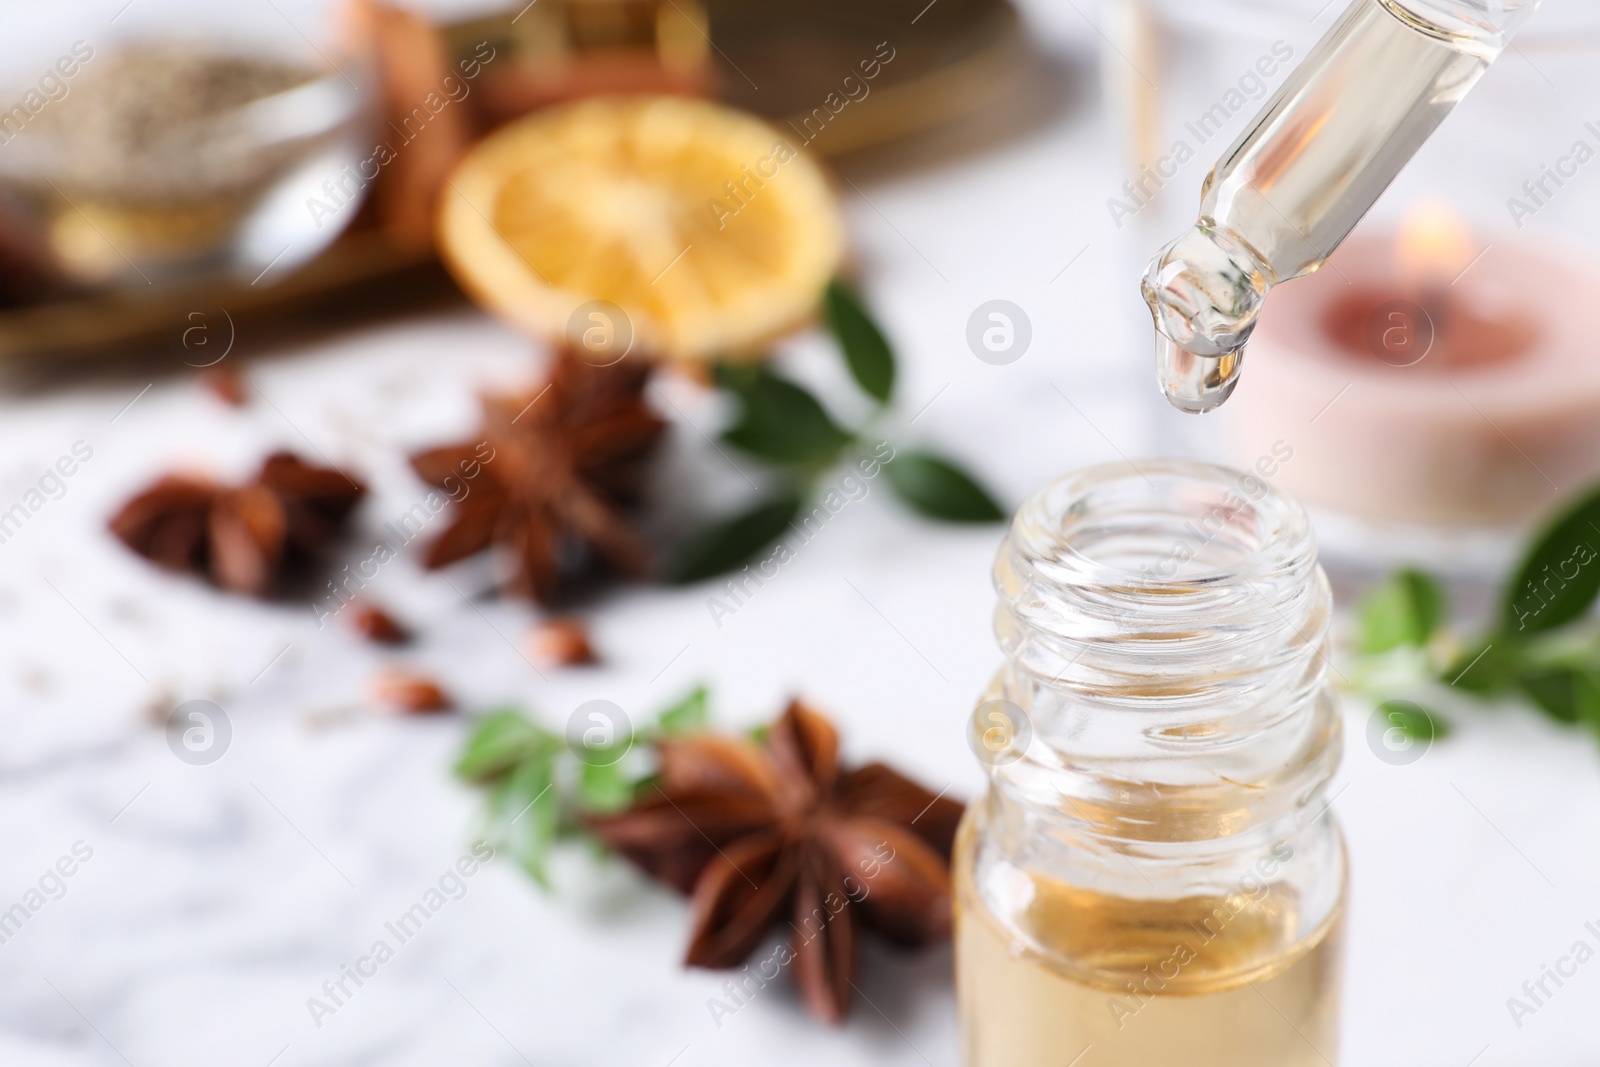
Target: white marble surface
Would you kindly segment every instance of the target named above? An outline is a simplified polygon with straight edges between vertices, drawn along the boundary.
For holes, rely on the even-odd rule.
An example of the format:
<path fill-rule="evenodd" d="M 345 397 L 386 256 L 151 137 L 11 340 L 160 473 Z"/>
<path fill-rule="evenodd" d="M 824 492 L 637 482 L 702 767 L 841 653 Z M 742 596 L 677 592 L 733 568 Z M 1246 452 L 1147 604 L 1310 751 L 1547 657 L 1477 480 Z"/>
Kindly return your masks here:
<path fill-rule="evenodd" d="M 467 725 L 459 717 L 396 721 L 365 705 L 366 680 L 388 658 L 338 628 L 319 631 L 305 607 L 264 607 L 157 574 L 107 537 L 104 516 L 161 466 L 191 462 L 242 475 L 268 447 L 285 446 L 363 471 L 376 491 L 359 515 L 366 535 L 423 493 L 399 459 L 406 448 L 450 439 L 471 425 L 477 389 L 534 373 L 525 342 L 467 311 L 405 321 L 283 351 L 248 372 L 260 394 L 242 414 L 226 409 L 180 374 L 100 380 L 0 399 L 0 509 L 81 439 L 94 455 L 0 552 L 0 911 L 22 901 L 60 857 L 93 852 L 0 948 L 0 1062 L 10 1067 L 520 1064 L 655 1067 L 745 1063 L 944 1066 L 957 1063 L 946 952 L 911 958 L 870 951 L 861 985 L 871 999 L 838 1031 L 813 1026 L 781 984 L 717 1027 L 705 1007 L 722 978 L 681 969 L 684 905 L 620 869 L 565 855 L 546 896 L 506 860 L 491 862 L 335 1014 L 316 1026 L 306 1004 L 469 849 L 476 799 L 447 773 Z M 1043 120 L 1008 138 L 992 115 L 961 136 L 994 145 L 913 171 L 859 162 L 844 189 L 865 285 L 903 354 L 899 442 L 933 441 L 968 458 L 1009 501 L 1070 466 L 1155 451 L 1161 425 L 1146 387 L 1143 324 L 1126 268 L 1145 252 L 1110 227 L 1103 201 L 1122 179 L 1085 69 L 1095 38 L 1072 6 L 1036 2 L 1029 17 L 1051 72 L 1032 83 Z M 426 576 L 409 556 L 385 568 L 373 592 L 424 630 L 411 659 L 439 675 L 470 709 L 515 700 L 556 725 L 582 700 L 604 696 L 644 716 L 704 679 L 723 725 L 762 722 L 798 691 L 838 716 L 850 758 L 888 757 L 931 782 L 970 796 L 982 780 L 963 740 L 963 719 L 999 659 L 989 632 L 988 568 L 999 530 L 937 528 L 911 519 L 875 487 L 736 616 L 714 626 L 701 589 L 619 588 L 588 610 L 604 666 L 540 678 L 512 648 L 535 614 L 517 603 L 466 603 L 488 580 L 482 568 Z M 1384 765 L 1365 747 L 1363 708 L 1350 707 L 1348 751 L 1335 805 L 1349 838 L 1354 869 L 1342 1060 L 1350 1065 L 1579 1067 L 1600 1056 L 1600 963 L 1590 962 L 1519 1029 L 1505 1003 L 1600 922 L 1600 752 L 1524 713 L 1463 712 L 1454 735 L 1411 768 Z M 201 696 L 226 707 L 235 735 L 220 762 L 197 768 L 174 759 L 148 710 Z M 1033 349 L 1007 368 L 979 363 L 963 341 L 968 313 L 994 296 L 1019 302 L 1033 319 Z M 739 481 L 675 415 L 683 490 L 717 499 Z M 839 374 L 814 341 L 793 345 L 793 367 L 832 392 Z M 675 404 L 708 433 L 718 418 L 688 388 L 668 387 Z"/>

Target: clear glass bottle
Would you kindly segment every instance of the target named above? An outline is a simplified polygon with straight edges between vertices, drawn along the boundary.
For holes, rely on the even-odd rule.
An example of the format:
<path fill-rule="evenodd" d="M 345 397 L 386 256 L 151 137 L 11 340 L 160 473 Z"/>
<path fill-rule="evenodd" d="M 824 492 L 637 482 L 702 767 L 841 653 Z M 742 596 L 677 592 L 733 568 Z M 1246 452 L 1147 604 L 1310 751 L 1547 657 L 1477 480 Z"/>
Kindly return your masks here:
<path fill-rule="evenodd" d="M 955 856 L 957 984 L 966 1067 L 1109 1067 L 1181 1063 L 1188 1067 L 1323 1067 L 1335 1063 L 1346 855 L 1324 791 L 1341 757 L 1341 725 L 1324 670 L 1331 597 L 1304 510 L 1254 475 L 1198 463 L 1157 461 L 1090 468 L 1043 487 L 1019 510 L 995 564 L 997 637 L 1008 659 L 973 717 L 971 742 L 992 777 L 990 790 L 966 813 Z"/>

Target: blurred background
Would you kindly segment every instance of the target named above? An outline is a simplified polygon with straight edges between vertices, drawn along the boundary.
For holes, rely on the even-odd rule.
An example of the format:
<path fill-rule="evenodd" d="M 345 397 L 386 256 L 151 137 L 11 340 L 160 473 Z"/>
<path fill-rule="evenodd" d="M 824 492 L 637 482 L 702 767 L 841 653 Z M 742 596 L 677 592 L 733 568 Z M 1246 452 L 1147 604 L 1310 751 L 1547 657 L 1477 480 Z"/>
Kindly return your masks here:
<path fill-rule="evenodd" d="M 1237 398 L 1216 417 L 1179 415 L 1157 393 L 1138 277 L 1153 252 L 1192 222 L 1204 175 L 1343 8 L 1313 0 L 828 0 L 555 0 L 502 4 L 359 0 L 77 1 L 8 12 L 0 46 L 0 629 L 0 808 L 10 844 L 0 862 L 0 1063 L 485 1064 L 958 1063 L 948 949 L 864 948 L 857 1007 L 839 1028 L 813 1022 L 783 982 L 723 1019 L 707 1009 L 726 976 L 683 968 L 684 903 L 565 831 L 572 814 L 545 810 L 570 784 L 555 774 L 521 807 L 453 767 L 490 712 L 512 707 L 558 739 L 599 700 L 632 736 L 702 687 L 715 729 L 764 725 L 799 694 L 834 718 L 849 763 L 886 760 L 940 794 L 972 799 L 985 779 L 965 739 L 973 704 L 996 667 L 989 568 L 1007 515 L 1034 488 L 1076 466 L 1176 454 L 1252 469 L 1309 506 L 1341 609 L 1334 662 L 1346 699 L 1346 764 L 1332 792 L 1353 865 L 1341 1057 L 1346 1064 L 1592 1063 L 1600 966 L 1580 969 L 1529 1015 L 1508 1003 L 1581 940 L 1600 950 L 1600 657 L 1583 600 L 1542 659 L 1473 695 L 1453 683 L 1525 592 L 1518 564 L 1563 507 L 1587 521 L 1600 471 L 1600 371 L 1590 319 L 1600 296 L 1600 11 L 1550 0 L 1330 262 L 1264 317 Z M 366 981 L 324 992 L 488 833 L 500 850 Z M 1396 567 L 1421 568 L 1450 607 L 1424 610 Z"/>

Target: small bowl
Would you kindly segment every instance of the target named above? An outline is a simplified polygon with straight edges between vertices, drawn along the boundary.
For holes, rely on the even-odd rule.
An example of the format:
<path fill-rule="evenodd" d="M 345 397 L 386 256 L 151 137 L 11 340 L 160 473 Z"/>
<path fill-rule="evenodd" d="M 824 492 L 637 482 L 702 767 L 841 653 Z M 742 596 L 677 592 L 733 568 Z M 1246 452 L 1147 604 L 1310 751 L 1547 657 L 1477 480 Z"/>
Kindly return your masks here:
<path fill-rule="evenodd" d="M 9 56 L 9 89 L 0 100 L 19 102 L 7 112 L 0 103 L 0 257 L 41 288 L 75 289 L 184 283 L 221 273 L 263 286 L 279 279 L 329 245 L 356 215 L 367 184 L 354 175 L 368 152 L 376 116 L 376 72 L 368 57 L 336 54 L 288 31 L 245 40 L 236 34 L 195 35 L 189 24 L 135 26 L 111 39 L 84 37 L 50 60 L 34 56 L 32 68 Z"/>

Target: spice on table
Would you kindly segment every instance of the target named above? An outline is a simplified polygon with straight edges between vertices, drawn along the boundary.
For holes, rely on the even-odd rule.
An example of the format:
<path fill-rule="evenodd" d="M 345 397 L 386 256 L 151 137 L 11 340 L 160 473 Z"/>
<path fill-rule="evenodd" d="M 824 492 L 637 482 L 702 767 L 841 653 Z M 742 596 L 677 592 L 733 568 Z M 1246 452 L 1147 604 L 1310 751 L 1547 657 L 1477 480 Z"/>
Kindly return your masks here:
<path fill-rule="evenodd" d="M 820 1019 L 837 1023 L 848 1009 L 860 930 L 873 930 L 898 945 L 921 946 L 946 939 L 952 926 L 949 857 L 963 805 L 926 789 L 880 762 L 846 771 L 839 763 L 837 731 L 826 718 L 797 701 L 772 725 L 762 746 L 746 738 L 701 734 L 659 740 L 660 774 L 627 810 L 613 815 L 590 815 L 589 826 L 608 845 L 655 878 L 692 895 L 692 929 L 685 963 L 706 968 L 737 967 L 774 928 L 793 930 L 786 949 L 809 1011 Z"/>
<path fill-rule="evenodd" d="M 255 478 L 239 486 L 226 486 L 200 474 L 167 474 L 125 503 L 109 522 L 111 531 L 134 551 L 167 570 L 197 572 L 225 590 L 259 596 L 280 592 L 288 579 L 308 568 L 343 530 L 346 520 L 367 489 L 336 470 L 309 465 L 289 452 L 278 452 L 268 457 Z"/>
<path fill-rule="evenodd" d="M 596 657 L 588 638 L 587 629 L 581 621 L 570 617 L 559 617 L 545 620 L 531 630 L 527 638 L 528 651 L 535 660 L 547 666 L 556 667 L 595 663 Z"/>
<path fill-rule="evenodd" d="M 484 397 L 484 422 L 473 440 L 413 455 L 412 464 L 419 476 L 454 496 L 463 485 L 468 488 L 454 508 L 452 524 L 426 549 L 425 565 L 433 570 L 499 545 L 511 553 L 515 565 L 505 585 L 508 591 L 548 604 L 556 595 L 560 584 L 599 561 L 632 578 L 649 571 L 648 549 L 621 509 L 638 497 L 646 462 L 664 434 L 665 422 L 651 410 L 643 393 L 652 369 L 641 360 L 630 359 L 605 367 L 591 365 L 564 347 L 556 350 L 550 377 L 543 386 L 524 392 Z"/>
<path fill-rule="evenodd" d="M 198 383 L 220 401 L 231 407 L 239 408 L 245 406 L 247 399 L 246 384 L 242 373 L 236 365 L 230 364 L 201 371 L 197 378 Z"/>
<path fill-rule="evenodd" d="M 351 616 L 351 625 L 359 635 L 374 643 L 395 646 L 407 644 L 413 638 L 410 630 L 385 610 L 371 603 L 357 604 Z"/>
<path fill-rule="evenodd" d="M 429 676 L 407 668 L 391 667 L 381 671 L 373 680 L 372 693 L 378 703 L 399 712 L 409 714 L 427 714 L 448 711 L 454 703 L 438 683 Z"/>

